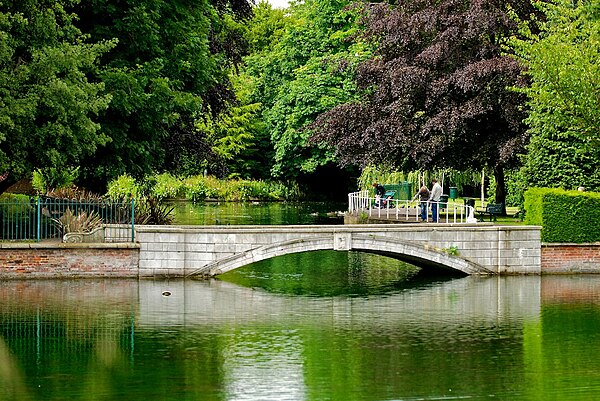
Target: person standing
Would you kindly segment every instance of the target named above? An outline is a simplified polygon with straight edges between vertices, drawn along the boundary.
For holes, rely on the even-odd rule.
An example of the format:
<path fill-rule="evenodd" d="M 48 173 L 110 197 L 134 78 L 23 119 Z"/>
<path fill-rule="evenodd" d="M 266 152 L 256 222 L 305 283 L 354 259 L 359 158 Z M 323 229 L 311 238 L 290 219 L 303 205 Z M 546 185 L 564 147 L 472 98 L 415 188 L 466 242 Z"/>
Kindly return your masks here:
<path fill-rule="evenodd" d="M 423 221 L 427 221 L 428 211 L 428 201 L 430 197 L 430 193 L 428 189 L 424 184 L 420 189 L 418 193 L 413 197 L 413 201 L 417 198 L 421 199 L 420 200 L 421 210 L 421 220 Z"/>
<path fill-rule="evenodd" d="M 432 184 L 433 184 L 430 196 L 431 204 L 432 216 L 433 222 L 439 222 L 439 204 L 442 193 L 442 188 L 436 179 L 432 179 Z"/>

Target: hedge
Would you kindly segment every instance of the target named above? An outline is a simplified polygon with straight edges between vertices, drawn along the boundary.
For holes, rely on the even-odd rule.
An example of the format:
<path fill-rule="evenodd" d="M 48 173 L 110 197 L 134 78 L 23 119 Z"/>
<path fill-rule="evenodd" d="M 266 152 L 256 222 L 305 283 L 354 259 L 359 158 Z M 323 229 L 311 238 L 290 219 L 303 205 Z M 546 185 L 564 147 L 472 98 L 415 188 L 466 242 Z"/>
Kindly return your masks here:
<path fill-rule="evenodd" d="M 531 188 L 525 192 L 525 224 L 542 226 L 541 237 L 542 242 L 557 243 L 591 243 L 600 241 L 600 193 L 592 192 L 568 191 L 560 189 L 538 188 Z"/>

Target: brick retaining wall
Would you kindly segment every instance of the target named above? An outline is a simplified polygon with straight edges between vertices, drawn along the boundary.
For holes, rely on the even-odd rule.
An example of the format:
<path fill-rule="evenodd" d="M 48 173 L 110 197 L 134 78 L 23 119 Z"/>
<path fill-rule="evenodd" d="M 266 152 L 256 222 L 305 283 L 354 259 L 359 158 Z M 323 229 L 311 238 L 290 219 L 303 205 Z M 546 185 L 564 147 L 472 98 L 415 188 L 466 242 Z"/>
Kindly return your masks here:
<path fill-rule="evenodd" d="M 600 243 L 592 244 L 542 244 L 541 261 L 541 270 L 542 274 L 556 274 L 579 273 L 600 273 Z"/>
<path fill-rule="evenodd" d="M 139 253 L 139 245 L 131 243 L 97 244 L 40 243 L 20 244 L 3 243 L 0 246 L 0 278 L 28 278 L 63 277 L 67 278 L 90 277 L 138 277 Z"/>

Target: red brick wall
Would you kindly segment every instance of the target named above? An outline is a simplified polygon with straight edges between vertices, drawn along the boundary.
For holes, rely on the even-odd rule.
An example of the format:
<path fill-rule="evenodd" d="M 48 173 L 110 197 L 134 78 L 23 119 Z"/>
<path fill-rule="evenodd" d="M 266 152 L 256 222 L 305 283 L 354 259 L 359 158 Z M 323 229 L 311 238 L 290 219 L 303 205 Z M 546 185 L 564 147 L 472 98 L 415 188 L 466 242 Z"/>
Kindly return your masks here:
<path fill-rule="evenodd" d="M 600 242 L 593 244 L 543 244 L 541 251 L 541 270 L 543 274 L 564 273 L 600 273 Z"/>
<path fill-rule="evenodd" d="M 138 277 L 139 248 L 130 244 L 125 244 L 101 246 L 78 246 L 61 244 L 49 245 L 32 244 L 17 246 L 12 246 L 3 244 L 0 248 L 0 277 L 7 278 L 77 277 Z"/>

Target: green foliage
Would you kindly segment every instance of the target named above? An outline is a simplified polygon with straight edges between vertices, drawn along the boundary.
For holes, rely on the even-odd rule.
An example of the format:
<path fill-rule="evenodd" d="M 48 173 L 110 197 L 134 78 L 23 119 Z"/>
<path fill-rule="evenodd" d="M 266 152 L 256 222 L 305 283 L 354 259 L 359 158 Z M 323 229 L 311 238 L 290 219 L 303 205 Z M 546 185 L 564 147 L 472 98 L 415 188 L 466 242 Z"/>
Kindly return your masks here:
<path fill-rule="evenodd" d="M 159 200 L 180 198 L 185 192 L 185 183 L 181 180 L 175 177 L 168 173 L 164 173 L 156 176 L 155 179 L 156 181 L 152 189 L 153 195 Z"/>
<path fill-rule="evenodd" d="M 158 202 L 165 199 L 186 199 L 194 201 L 202 201 L 206 199 L 216 199 L 228 201 L 269 200 L 296 200 L 301 196 L 297 184 L 288 184 L 276 181 L 248 180 L 222 180 L 212 176 L 193 176 L 183 179 L 179 179 L 166 172 L 160 175 L 147 177 L 143 182 L 138 182 L 132 177 L 124 175 L 110 182 L 107 195 L 112 199 L 130 199 L 143 200 L 152 199 Z"/>
<path fill-rule="evenodd" d="M 173 213 L 174 207 L 162 204 L 155 198 L 145 198 L 135 203 L 135 224 L 142 224 L 165 225 L 171 224 L 173 220 Z"/>
<path fill-rule="evenodd" d="M 15 221 L 26 221 L 32 216 L 32 207 L 29 195 L 15 194 L 4 193 L 0 195 L 0 215 L 5 219 L 11 219 Z"/>
<path fill-rule="evenodd" d="M 521 39 L 514 38 L 510 43 L 519 61 L 526 66 L 526 74 L 532 83 L 522 90 L 528 97 L 529 116 L 526 121 L 531 137 L 526 160 L 526 173 L 529 183 L 535 186 L 573 188 L 583 185 L 589 188 L 600 189 L 600 138 L 597 133 L 600 122 L 600 4 L 593 0 L 577 1 L 558 0 L 551 2 L 537 2 L 536 5 L 543 15 L 543 19 L 521 22 Z"/>
<path fill-rule="evenodd" d="M 134 178 L 128 175 L 122 175 L 117 178 L 111 181 L 108 186 L 107 191 L 107 195 L 110 199 L 114 200 L 123 199 L 128 200 L 133 199 L 137 200 L 141 198 L 142 193 L 141 188 Z"/>
<path fill-rule="evenodd" d="M 236 19 L 239 14 L 247 17 L 250 10 L 249 3 L 244 1 L 214 3 L 203 1 L 134 0 L 118 2 L 111 0 L 93 0 L 79 3 L 75 9 L 80 18 L 83 29 L 95 41 L 118 38 L 118 46 L 103 59 L 103 67 L 96 77 L 104 83 L 113 98 L 108 110 L 101 120 L 102 132 L 111 139 L 100 151 L 86 161 L 86 179 L 91 182 L 114 178 L 124 173 L 142 177 L 154 171 L 192 171 L 195 164 L 202 169 L 220 164 L 217 156 L 210 152 L 211 146 L 209 134 L 198 129 L 194 120 L 213 120 L 235 102 L 229 79 L 230 72 L 240 61 L 245 47 L 242 24 Z"/>
<path fill-rule="evenodd" d="M 250 101 L 262 104 L 262 115 L 265 124 L 264 131 L 269 134 L 274 150 L 272 176 L 292 178 L 304 173 L 312 173 L 319 167 L 333 161 L 333 149 L 316 143 L 309 143 L 310 131 L 304 128 L 321 113 L 341 103 L 357 99 L 358 95 L 354 79 L 354 72 L 359 63 L 369 57 L 372 51 L 357 35 L 359 28 L 357 8 L 347 7 L 349 1 L 325 0 L 321 1 L 309 0 L 304 2 L 294 3 L 285 14 L 264 5 L 259 5 L 256 18 L 249 31 L 254 35 L 251 40 L 258 51 L 247 57 L 244 73 L 253 77 Z M 270 41 L 258 38 L 259 32 L 271 35 Z"/>
<path fill-rule="evenodd" d="M 194 201 L 200 201 L 208 198 L 217 199 L 228 201 L 271 200 L 291 200 L 298 199 L 300 195 L 297 185 L 271 181 L 235 180 L 220 180 L 213 177 L 198 177 L 200 176 L 186 179 L 187 198 Z"/>
<path fill-rule="evenodd" d="M 524 194 L 527 189 L 527 180 L 523 169 L 515 169 L 507 172 L 506 177 L 507 196 L 506 197 L 506 206 L 515 206 L 519 208 L 519 210 L 524 211 Z"/>
<path fill-rule="evenodd" d="M 92 154 L 110 139 L 99 130 L 98 118 L 107 108 L 112 96 L 106 93 L 104 84 L 89 77 L 97 71 L 100 58 L 116 46 L 116 41 L 102 40 L 90 43 L 76 26 L 76 17 L 67 10 L 75 1 L 48 0 L 42 1 L 25 0 L 0 3 L 0 172 L 9 171 L 18 179 L 28 175 L 37 168 L 53 168 L 59 171 L 66 167 L 79 164 L 83 158 Z"/>
<path fill-rule="evenodd" d="M 196 128 L 200 131 L 205 133 L 214 153 L 219 157 L 229 163 L 231 163 L 251 147 L 255 143 L 254 139 L 260 129 L 261 125 L 257 118 L 258 113 L 260 109 L 260 104 L 255 103 L 230 107 L 227 111 L 214 118 L 208 115 L 196 121 Z"/>
<path fill-rule="evenodd" d="M 32 179 L 32 185 L 38 194 L 45 194 L 50 191 L 62 188 L 67 188 L 73 186 L 79 174 L 79 167 L 71 168 L 66 167 L 61 169 L 58 169 L 51 167 L 43 169 L 37 169 L 33 172 Z"/>
<path fill-rule="evenodd" d="M 540 188 L 531 188 L 525 192 L 525 224 L 542 226 L 541 238 L 543 242 L 568 243 L 590 243 L 600 241 L 600 226 L 592 222 L 600 221 L 600 193 L 591 193 L 558 189 Z"/>
<path fill-rule="evenodd" d="M 554 132 L 549 124 L 544 130 L 532 135 L 527 154 L 524 169 L 528 183 L 533 186 L 576 188 L 581 185 L 595 190 L 600 188 L 600 148 L 589 147 L 587 143 L 572 133 L 562 132 Z"/>
<path fill-rule="evenodd" d="M 444 179 L 444 187 L 455 186 L 461 192 L 463 185 L 479 185 L 481 182 L 481 172 L 473 171 L 467 171 L 463 172 L 449 169 L 431 171 L 427 170 L 421 171 L 411 171 L 407 172 L 395 171 L 389 168 L 368 165 L 363 169 L 358 180 L 359 187 L 362 191 L 366 189 L 371 190 L 373 182 L 378 182 L 384 184 L 395 184 L 406 181 L 411 183 L 411 188 L 416 191 L 424 182 L 429 186 L 433 178 L 440 180 Z"/>
<path fill-rule="evenodd" d="M 453 256 L 457 256 L 460 254 L 459 250 L 457 246 L 451 246 L 447 248 L 443 248 L 442 251 L 447 254 Z"/>

